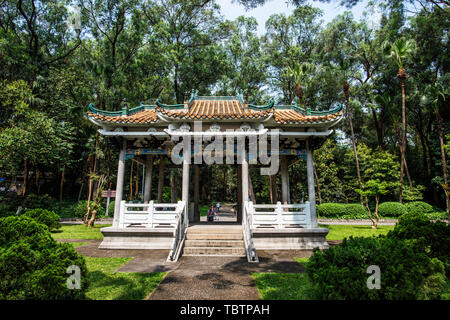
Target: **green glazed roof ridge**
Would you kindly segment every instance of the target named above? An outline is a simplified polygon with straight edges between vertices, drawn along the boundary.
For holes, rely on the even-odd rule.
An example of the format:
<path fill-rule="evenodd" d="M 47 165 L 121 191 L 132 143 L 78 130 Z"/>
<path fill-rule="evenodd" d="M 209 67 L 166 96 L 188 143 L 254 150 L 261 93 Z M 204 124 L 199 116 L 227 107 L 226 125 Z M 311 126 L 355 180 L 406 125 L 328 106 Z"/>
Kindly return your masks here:
<path fill-rule="evenodd" d="M 343 105 L 339 103 L 338 102 L 336 107 L 330 110 L 324 111 L 314 111 L 309 108 L 306 109 L 302 108 L 295 104 L 291 105 L 274 105 L 275 109 L 276 110 L 284 110 L 289 109 L 297 111 L 303 114 L 304 115 L 318 115 L 316 116 L 323 115 L 327 115 L 336 113 L 340 112 L 343 108 Z"/>
<path fill-rule="evenodd" d="M 264 106 L 258 105 L 248 104 L 248 107 L 255 110 L 266 110 L 271 109 L 274 105 L 274 101 L 275 100 L 271 99 L 268 105 Z"/>
<path fill-rule="evenodd" d="M 330 110 L 326 111 L 310 111 L 310 114 L 313 115 L 324 115 L 333 114 L 339 112 L 343 109 L 343 105 L 339 103 L 336 104 L 338 105 L 334 108 Z"/>
<path fill-rule="evenodd" d="M 119 111 L 113 111 L 101 110 L 93 106 L 93 102 L 89 104 L 89 109 L 92 113 L 104 116 L 110 116 L 114 117 L 123 115 L 123 110 Z M 156 105 L 146 105 L 142 104 L 138 106 L 130 109 L 129 108 L 127 115 L 132 115 L 144 110 L 154 109 Z"/>
<path fill-rule="evenodd" d="M 122 111 L 113 111 L 101 110 L 94 107 L 93 103 L 90 103 L 89 106 L 88 105 L 90 111 L 95 114 L 106 116 L 118 116 L 122 115 Z"/>
<path fill-rule="evenodd" d="M 166 109 L 179 109 L 184 108 L 184 104 L 176 104 L 172 105 L 162 104 L 159 99 L 156 99 L 156 105 L 161 108 Z"/>

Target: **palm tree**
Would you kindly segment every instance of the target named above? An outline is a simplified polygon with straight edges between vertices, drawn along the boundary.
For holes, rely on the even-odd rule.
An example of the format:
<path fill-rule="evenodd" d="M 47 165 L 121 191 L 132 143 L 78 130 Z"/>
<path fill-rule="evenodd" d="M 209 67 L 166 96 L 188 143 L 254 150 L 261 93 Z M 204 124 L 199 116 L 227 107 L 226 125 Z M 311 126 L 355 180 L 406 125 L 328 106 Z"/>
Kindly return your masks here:
<path fill-rule="evenodd" d="M 403 62 L 407 56 L 409 56 L 415 49 L 415 42 L 412 38 L 407 40 L 403 37 L 398 39 L 394 43 L 384 42 L 384 52 L 388 57 L 393 58 L 396 63 L 398 67 L 398 72 L 397 76 L 401 82 L 402 94 L 402 126 L 401 149 L 401 165 L 400 182 L 399 201 L 402 202 L 403 194 L 403 187 L 404 164 L 406 161 L 405 155 L 406 151 L 406 106 L 405 99 L 406 101 L 405 88 L 405 82 L 408 77 Z"/>
<path fill-rule="evenodd" d="M 306 82 L 307 76 L 313 73 L 315 69 L 314 65 L 310 63 L 302 63 L 300 64 L 296 64 L 293 68 L 289 67 L 287 68 L 287 72 L 288 76 L 292 77 L 294 80 L 296 84 L 295 92 L 299 100 L 299 105 L 304 105 L 304 94 L 302 86 L 307 84 Z"/>

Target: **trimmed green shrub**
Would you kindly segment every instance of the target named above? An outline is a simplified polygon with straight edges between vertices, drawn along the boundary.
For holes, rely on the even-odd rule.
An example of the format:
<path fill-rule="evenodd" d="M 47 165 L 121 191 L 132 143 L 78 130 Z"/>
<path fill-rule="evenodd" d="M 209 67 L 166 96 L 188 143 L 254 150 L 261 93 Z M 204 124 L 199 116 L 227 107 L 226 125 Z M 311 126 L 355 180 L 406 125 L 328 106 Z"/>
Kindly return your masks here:
<path fill-rule="evenodd" d="M 52 238 L 47 226 L 39 223 L 26 215 L 0 218 L 0 299 L 5 300 L 30 299 L 39 300 L 68 299 L 85 299 L 85 293 L 88 287 L 88 273 L 84 259 L 69 243 L 58 243 Z M 67 272 L 69 266 L 79 266 L 80 272 L 80 289 L 68 289 L 67 282 L 70 276 Z"/>
<path fill-rule="evenodd" d="M 337 300 L 344 299 L 363 300 L 437 298 L 445 288 L 441 281 L 443 276 L 442 269 L 436 268 L 437 261 L 432 262 L 426 254 L 416 251 L 404 241 L 398 239 L 386 237 L 355 238 L 350 237 L 337 246 L 324 251 L 316 249 L 307 266 L 307 273 L 313 284 L 315 294 L 317 299 L 332 299 Z M 380 283 L 381 289 L 369 289 L 366 283 L 369 276 L 367 272 L 368 267 L 373 265 L 378 266 L 381 272 Z"/>
<path fill-rule="evenodd" d="M 316 209 L 319 217 L 322 218 L 332 218 L 355 219 L 368 219 L 368 213 L 366 208 L 360 204 L 355 203 L 353 204 L 328 203 L 322 203 L 324 204 L 317 205 Z"/>
<path fill-rule="evenodd" d="M 433 207 L 429 204 L 425 202 L 421 201 L 417 201 L 413 202 L 410 202 L 405 204 L 406 211 L 409 213 L 421 213 L 430 214 L 434 212 Z"/>
<path fill-rule="evenodd" d="M 317 213 L 320 218 L 336 218 L 341 217 L 344 213 L 345 215 L 345 208 L 344 204 L 334 203 L 324 203 L 316 206 Z"/>
<path fill-rule="evenodd" d="M 87 200 L 82 200 L 78 202 L 74 209 L 74 216 L 80 218 L 84 218 L 85 215 L 87 211 Z M 105 208 L 101 206 L 100 206 L 97 211 L 96 217 L 104 217 L 105 215 Z M 93 209 L 93 201 L 91 201 L 90 203 L 91 213 Z"/>
<path fill-rule="evenodd" d="M 437 258 L 444 263 L 444 265 L 447 275 L 450 274 L 450 226 L 443 222 L 431 222 L 428 216 L 423 213 L 406 213 L 400 217 L 398 222 L 392 231 L 389 232 L 387 236 L 407 241 L 414 250 L 427 254 L 431 258 Z"/>
<path fill-rule="evenodd" d="M 111 200 L 108 208 L 108 215 L 111 217 L 113 217 L 114 213 L 115 205 L 115 201 L 113 200 L 112 202 Z M 106 215 L 106 212 L 105 213 Z"/>
<path fill-rule="evenodd" d="M 379 205 L 378 212 L 380 217 L 399 217 L 403 214 L 406 213 L 406 208 L 402 203 L 398 202 L 384 202 Z"/>
<path fill-rule="evenodd" d="M 61 227 L 59 215 L 52 211 L 47 210 L 38 208 L 36 209 L 27 209 L 24 214 L 34 219 L 39 223 L 41 223 L 45 225 L 49 228 L 50 231 L 54 231 L 60 228 Z"/>
<path fill-rule="evenodd" d="M 30 194 L 25 199 L 23 206 L 24 209 L 34 209 L 38 208 L 50 210 L 55 210 L 57 207 L 57 203 L 56 199 L 53 198 L 46 194 L 42 195 Z"/>
<path fill-rule="evenodd" d="M 356 203 L 352 204 L 346 204 L 344 205 L 345 213 L 343 217 L 343 218 L 350 219 L 366 219 L 369 217 L 368 212 L 366 208 L 360 204 Z"/>

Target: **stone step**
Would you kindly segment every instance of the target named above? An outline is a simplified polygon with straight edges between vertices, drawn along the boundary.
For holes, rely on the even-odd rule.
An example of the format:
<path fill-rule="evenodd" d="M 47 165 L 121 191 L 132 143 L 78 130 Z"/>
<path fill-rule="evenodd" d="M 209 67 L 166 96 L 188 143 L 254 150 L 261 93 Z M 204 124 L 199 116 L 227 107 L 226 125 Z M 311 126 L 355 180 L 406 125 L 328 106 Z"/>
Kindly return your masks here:
<path fill-rule="evenodd" d="M 220 234 L 200 233 L 187 233 L 186 236 L 186 240 L 243 240 L 243 236 L 242 231 L 241 233 L 237 233 L 225 234 L 224 233 Z"/>
<path fill-rule="evenodd" d="M 188 247 L 234 247 L 243 248 L 244 244 L 243 240 L 211 240 L 207 239 L 209 240 L 186 240 L 185 243 L 185 248 Z"/>
<path fill-rule="evenodd" d="M 187 228 L 187 234 L 242 234 L 242 227 L 222 227 L 224 228 L 218 227 L 191 227 Z"/>
<path fill-rule="evenodd" d="M 232 247 L 185 247 L 184 250 L 183 255 L 223 255 L 244 256 L 245 254 L 245 249 L 242 247 L 238 248 Z"/>

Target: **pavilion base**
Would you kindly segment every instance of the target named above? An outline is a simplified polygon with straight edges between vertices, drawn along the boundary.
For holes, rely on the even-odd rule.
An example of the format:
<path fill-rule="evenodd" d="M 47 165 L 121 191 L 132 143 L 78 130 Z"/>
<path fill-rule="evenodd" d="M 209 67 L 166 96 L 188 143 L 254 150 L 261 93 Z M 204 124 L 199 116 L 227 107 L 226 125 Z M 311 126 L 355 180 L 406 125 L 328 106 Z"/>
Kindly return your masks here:
<path fill-rule="evenodd" d="M 326 240 L 326 236 L 329 232 L 329 229 L 323 228 L 292 228 L 280 229 L 258 228 L 256 229 L 252 229 L 253 235 L 253 240 L 256 250 L 311 250 L 315 248 L 322 249 L 328 249 L 329 246 Z"/>
<path fill-rule="evenodd" d="M 173 234 L 173 229 L 133 227 L 121 228 L 107 227 L 100 229 L 104 237 L 104 238 L 98 249 L 171 249 L 173 244 L 174 235 Z"/>

